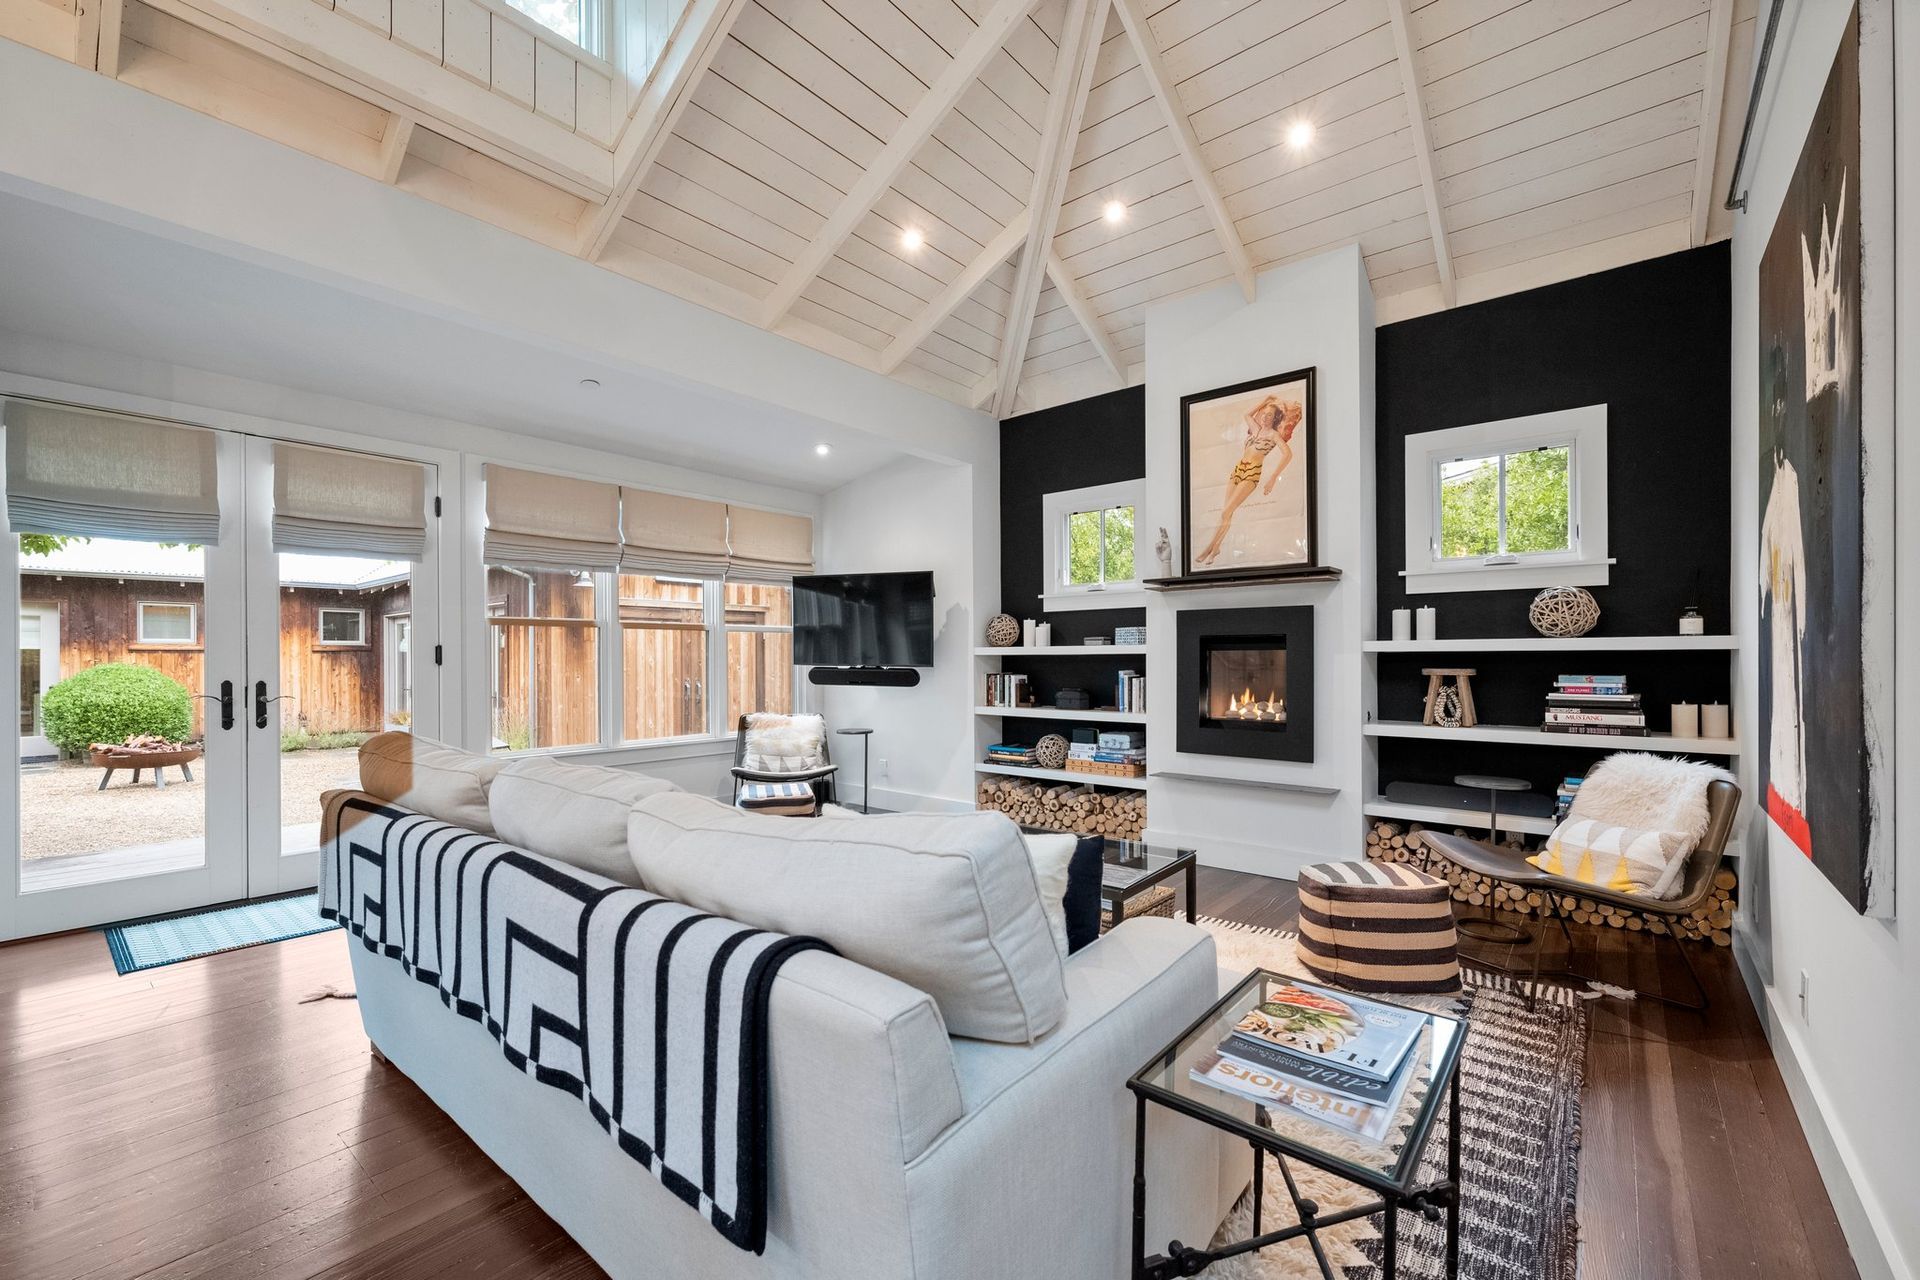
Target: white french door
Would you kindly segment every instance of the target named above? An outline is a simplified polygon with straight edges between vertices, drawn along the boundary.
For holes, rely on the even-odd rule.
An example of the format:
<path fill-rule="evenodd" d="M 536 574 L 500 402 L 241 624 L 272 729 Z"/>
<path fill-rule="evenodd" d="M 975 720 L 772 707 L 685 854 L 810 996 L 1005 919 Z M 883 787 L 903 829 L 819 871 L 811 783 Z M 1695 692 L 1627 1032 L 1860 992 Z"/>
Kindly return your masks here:
<path fill-rule="evenodd" d="M 219 538 L 208 546 L 93 535 L 37 535 L 10 519 L 0 580 L 0 632 L 15 654 L 0 670 L 21 710 L 20 729 L 7 737 L 5 766 L 15 785 L 0 804 L 0 837 L 9 847 L 0 872 L 0 938 L 22 937 L 291 891 L 316 884 L 320 793 L 357 783 L 356 743 L 388 726 L 396 705 L 426 733 L 439 728 L 438 667 L 410 659 L 436 650 L 438 537 L 429 515 L 425 556 L 395 561 L 375 546 L 358 555 L 349 534 L 322 554 L 275 552 L 275 442 L 235 432 L 193 428 L 214 438 Z M 191 725 L 170 721 L 159 737 L 190 739 L 184 758 L 154 767 L 152 754 L 92 752 L 87 741 L 159 726 L 120 708 L 158 701 L 174 707 L 184 688 Z M 63 681 L 101 667 L 131 668 L 88 690 L 96 711 L 76 712 L 81 700 L 57 692 Z M 390 668 L 395 617 L 401 618 L 403 670 Z M 360 455 L 338 450 L 342 475 L 353 475 Z M 431 511 L 437 475 L 426 466 L 425 505 Z"/>

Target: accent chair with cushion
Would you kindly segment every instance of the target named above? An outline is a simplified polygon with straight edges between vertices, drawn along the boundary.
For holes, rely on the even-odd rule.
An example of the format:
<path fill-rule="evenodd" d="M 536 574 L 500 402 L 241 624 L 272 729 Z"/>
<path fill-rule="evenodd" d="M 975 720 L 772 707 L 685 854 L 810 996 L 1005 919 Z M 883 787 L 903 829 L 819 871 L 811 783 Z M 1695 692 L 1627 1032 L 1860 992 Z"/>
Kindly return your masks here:
<path fill-rule="evenodd" d="M 757 712 L 742 714 L 737 723 L 736 746 L 731 774 L 734 780 L 734 801 L 739 803 L 742 784 L 801 782 L 810 785 L 818 801 L 823 804 L 835 802 L 834 778 L 838 767 L 831 762 L 824 719 L 816 715 Z"/>

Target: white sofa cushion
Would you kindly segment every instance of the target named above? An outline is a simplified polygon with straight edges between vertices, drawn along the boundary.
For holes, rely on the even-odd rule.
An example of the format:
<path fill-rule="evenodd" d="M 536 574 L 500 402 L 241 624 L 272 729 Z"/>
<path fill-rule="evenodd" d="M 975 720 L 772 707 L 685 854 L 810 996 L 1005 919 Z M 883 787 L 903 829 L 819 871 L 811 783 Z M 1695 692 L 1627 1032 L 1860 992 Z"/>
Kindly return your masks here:
<path fill-rule="evenodd" d="M 402 731 L 390 731 L 373 736 L 359 747 L 360 788 L 368 793 L 447 823 L 488 835 L 495 835 L 489 808 L 489 789 L 507 762 Z"/>
<path fill-rule="evenodd" d="M 1060 955 L 1065 958 L 1069 953 L 1064 899 L 1067 891 L 1070 866 L 1079 843 L 1079 837 L 1069 833 L 1043 833 L 1023 832 L 1023 840 L 1032 861 L 1046 918 Z"/>
<path fill-rule="evenodd" d="M 645 888 L 678 901 L 761 927 L 822 938 L 845 956 L 931 994 L 952 1034 L 1002 1042 L 1030 1043 L 1053 1029 L 1065 1014 L 1066 998 L 1061 957 L 1046 919 L 1031 859 L 1014 823 L 997 813 L 870 816 L 858 822 L 803 821 L 743 813 L 721 802 L 682 793 L 649 797 L 633 808 L 628 831 L 629 854 Z"/>
<path fill-rule="evenodd" d="M 650 775 L 605 766 L 569 763 L 540 757 L 526 757 L 509 762 L 494 781 L 488 796 L 494 829 L 501 840 L 610 879 L 637 886 L 640 882 L 627 849 L 629 811 L 646 796 L 680 790 L 674 783 Z"/>
<path fill-rule="evenodd" d="M 819 767 L 825 762 L 825 723 L 820 715 L 759 712 L 749 713 L 741 765 L 748 770 L 770 773 L 795 773 Z"/>

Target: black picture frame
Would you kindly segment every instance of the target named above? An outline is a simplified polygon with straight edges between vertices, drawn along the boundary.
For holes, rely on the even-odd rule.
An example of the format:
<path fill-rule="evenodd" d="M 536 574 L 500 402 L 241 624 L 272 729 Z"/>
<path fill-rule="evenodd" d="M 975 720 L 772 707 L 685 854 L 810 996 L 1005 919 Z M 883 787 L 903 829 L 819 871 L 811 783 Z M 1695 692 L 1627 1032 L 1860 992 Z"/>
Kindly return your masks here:
<path fill-rule="evenodd" d="M 1309 367 L 1183 396 L 1180 401 L 1181 499 L 1181 569 L 1184 578 L 1230 577 L 1268 571 L 1280 574 L 1319 566 L 1317 483 L 1317 367 Z M 1299 429 L 1304 429 L 1305 441 L 1298 464 L 1305 469 L 1305 555 L 1269 561 L 1206 565 L 1195 565 L 1194 554 L 1197 541 L 1193 524 L 1193 419 L 1195 407 L 1216 401 L 1283 387 L 1295 383 L 1304 383 L 1304 401 Z M 1210 531 L 1202 531 L 1201 536 L 1210 538 Z"/>

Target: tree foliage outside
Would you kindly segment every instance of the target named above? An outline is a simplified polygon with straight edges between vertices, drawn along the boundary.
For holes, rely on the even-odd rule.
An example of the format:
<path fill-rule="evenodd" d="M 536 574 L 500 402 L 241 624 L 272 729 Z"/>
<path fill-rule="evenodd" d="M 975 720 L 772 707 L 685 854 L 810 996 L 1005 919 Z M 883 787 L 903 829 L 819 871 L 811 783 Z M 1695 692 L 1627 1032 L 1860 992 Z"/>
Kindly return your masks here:
<path fill-rule="evenodd" d="M 1068 517 L 1068 585 L 1088 585 L 1106 582 L 1129 582 L 1135 578 L 1134 539 L 1134 509 L 1130 506 L 1117 506 L 1100 510 L 1074 513 Z M 1105 545 L 1105 573 L 1101 572 L 1101 552 L 1103 540 Z"/>
<path fill-rule="evenodd" d="M 38 533 L 23 533 L 19 535 L 20 553 L 24 556 L 43 556 L 52 554 L 74 541 L 79 540 L 69 536 Z"/>
<path fill-rule="evenodd" d="M 178 742 L 190 737 L 192 722 L 192 699 L 187 689 L 157 669 L 134 664 L 112 663 L 87 668 L 53 685 L 43 696 L 42 711 L 45 736 L 65 753 L 77 756 L 95 742 L 118 744 L 130 737 L 150 735 Z"/>
<path fill-rule="evenodd" d="M 1570 550 L 1568 446 L 1447 463 L 1441 473 L 1441 556 L 1446 559 Z M 1506 538 L 1502 546 L 1500 526 L 1500 467 L 1506 468 Z"/>

